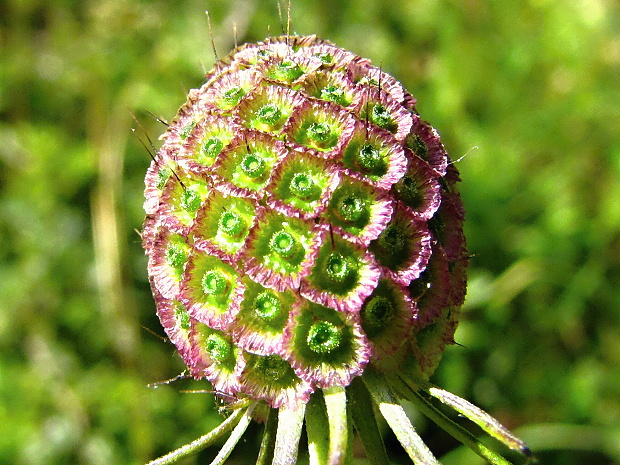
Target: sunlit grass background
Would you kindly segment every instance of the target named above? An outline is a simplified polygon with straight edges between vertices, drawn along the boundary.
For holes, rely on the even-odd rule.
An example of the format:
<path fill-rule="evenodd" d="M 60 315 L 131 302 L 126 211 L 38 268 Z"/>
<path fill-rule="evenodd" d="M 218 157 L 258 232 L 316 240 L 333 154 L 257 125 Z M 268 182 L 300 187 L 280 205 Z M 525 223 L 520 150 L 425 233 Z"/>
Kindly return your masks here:
<path fill-rule="evenodd" d="M 528 441 L 545 465 L 620 464 L 620 4 L 612 0 L 457 1 L 453 0 L 361 0 L 325 1 L 293 0 L 292 30 L 301 34 L 317 34 L 370 59 L 400 80 L 419 100 L 418 111 L 438 129 L 454 160 L 468 154 L 459 164 L 467 213 L 467 236 L 472 254 L 469 292 L 455 346 L 448 349 L 434 381 L 485 408 Z M 234 23 L 240 44 L 282 32 L 276 1 L 190 0 L 177 2 L 120 0 L 3 0 L 0 9 L 0 464 L 140 464 L 194 439 L 221 421 L 210 395 L 179 392 L 184 389 L 208 389 L 208 384 L 184 381 L 152 389 L 146 385 L 179 375 L 183 367 L 171 346 L 141 327 L 162 335 L 146 280 L 146 262 L 136 230 L 141 228 L 143 176 L 150 159 L 132 132 L 132 112 L 154 140 L 165 128 L 147 113 L 170 119 L 213 62 L 205 9 L 210 9 L 216 51 L 223 57 L 234 45 Z M 438 429 L 412 413 L 418 429 L 446 465 L 475 464 L 477 460 Z M 253 430 L 234 459 L 238 463 L 252 463 L 258 428 Z M 408 463 L 388 436 L 395 463 Z M 212 450 L 184 464 L 208 463 Z"/>

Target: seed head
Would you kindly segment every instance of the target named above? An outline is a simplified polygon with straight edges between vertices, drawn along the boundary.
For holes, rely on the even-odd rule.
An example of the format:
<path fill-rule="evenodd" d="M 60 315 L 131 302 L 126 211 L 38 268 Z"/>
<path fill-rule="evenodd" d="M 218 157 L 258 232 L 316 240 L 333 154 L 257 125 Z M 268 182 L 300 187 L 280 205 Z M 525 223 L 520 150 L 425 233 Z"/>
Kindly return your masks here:
<path fill-rule="evenodd" d="M 418 441 L 393 396 L 409 399 L 432 411 L 419 392 L 439 397 L 427 383 L 447 344 L 451 344 L 465 294 L 467 255 L 463 233 L 463 206 L 456 188 L 459 177 L 436 132 L 415 110 L 416 100 L 395 79 L 361 57 L 314 37 L 277 37 L 237 48 L 214 68 L 201 88 L 192 91 L 163 136 L 163 143 L 146 176 L 144 247 L 149 258 L 148 271 L 159 317 L 194 378 L 206 378 L 227 400 L 244 402 L 249 416 L 257 404 L 280 409 L 278 432 L 291 430 L 277 449 L 281 452 L 297 441 L 306 404 L 309 440 L 322 422 L 310 421 L 324 395 L 330 426 L 330 463 L 340 463 L 346 440 L 345 392 L 354 396 L 353 421 L 365 398 L 372 398 L 389 421 L 400 439 L 416 462 L 434 463 L 432 456 Z M 495 428 L 485 416 L 478 423 L 487 430 Z M 375 433 L 363 434 L 364 423 L 355 423 L 363 439 Z M 469 417 L 476 421 L 481 414 L 472 407 Z M 457 410 L 467 416 L 468 410 L 459 402 Z M 385 454 L 370 447 L 369 456 Z M 240 425 L 248 424 L 233 415 Z"/>
<path fill-rule="evenodd" d="M 230 387 L 226 395 L 264 400 L 273 408 L 286 401 L 305 402 L 318 387 L 345 386 L 371 366 L 380 371 L 393 371 L 395 356 L 425 377 L 431 375 L 446 344 L 451 343 L 465 286 L 466 253 L 462 230 L 463 208 L 455 186 L 458 176 L 447 155 L 435 130 L 419 118 L 414 99 L 395 79 L 356 55 L 313 37 L 276 38 L 239 48 L 215 67 L 200 90 L 193 90 L 164 135 L 162 146 L 146 177 L 144 246 L 149 257 L 149 274 L 162 321 L 194 376 Z M 290 396 L 289 390 L 297 389 L 301 397 Z"/>

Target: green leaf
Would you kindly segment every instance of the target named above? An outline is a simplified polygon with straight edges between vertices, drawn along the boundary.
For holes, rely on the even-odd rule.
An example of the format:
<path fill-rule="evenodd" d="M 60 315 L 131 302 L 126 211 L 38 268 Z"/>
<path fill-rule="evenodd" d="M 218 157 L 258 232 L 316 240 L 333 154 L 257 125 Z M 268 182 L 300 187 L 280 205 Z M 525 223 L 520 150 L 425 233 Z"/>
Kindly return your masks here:
<path fill-rule="evenodd" d="M 390 463 L 385 449 L 385 445 L 377 424 L 370 395 L 361 378 L 357 377 L 352 382 L 347 388 L 349 395 L 349 403 L 354 425 L 359 435 L 370 463 L 374 465 L 389 465 Z"/>
<path fill-rule="evenodd" d="M 511 449 L 527 456 L 531 455 L 529 447 L 521 440 L 508 430 L 496 419 L 483 410 L 464 399 L 456 395 L 424 381 L 416 381 L 422 390 L 458 412 L 473 422 L 494 438 Z M 419 392 L 415 391 L 419 397 Z"/>
<path fill-rule="evenodd" d="M 329 423 L 322 391 L 316 391 L 311 397 L 306 409 L 306 428 L 308 439 L 308 445 L 310 465 L 321 465 L 327 463 L 330 436 L 329 431 Z"/>
<path fill-rule="evenodd" d="M 230 455 L 232 451 L 239 441 L 249 425 L 252 419 L 252 413 L 258 403 L 254 403 L 247 408 L 244 414 L 219 452 L 215 458 L 211 463 L 211 465 L 223 465 L 224 463 Z"/>
<path fill-rule="evenodd" d="M 440 465 L 437 460 L 418 434 L 408 418 L 405 411 L 388 385 L 384 377 L 377 374 L 367 369 L 363 378 L 362 378 L 372 398 L 389 425 L 415 465 Z"/>
<path fill-rule="evenodd" d="M 440 411 L 425 398 L 421 394 L 420 390 L 416 387 L 410 386 L 400 380 L 391 380 L 391 384 L 395 387 L 402 396 L 413 403 L 422 413 L 460 442 L 464 444 L 489 463 L 493 465 L 512 465 L 505 458 L 484 446 L 480 441 L 464 428 L 453 421 Z"/>
<path fill-rule="evenodd" d="M 277 434 L 278 416 L 278 409 L 269 409 L 268 417 L 265 426 L 261 443 L 259 454 L 256 465 L 267 465 L 271 463 L 273 458 Z"/>
<path fill-rule="evenodd" d="M 344 464 L 347 456 L 349 438 L 349 430 L 347 418 L 347 399 L 344 387 L 338 386 L 323 390 L 325 403 L 329 422 L 329 451 L 327 464 L 332 465 L 339 465 Z"/>
<path fill-rule="evenodd" d="M 285 405 L 279 408 L 279 412 L 277 433 L 274 456 L 273 465 L 295 465 L 297 459 L 298 447 L 302 429 L 306 404 L 300 403 L 291 408 Z"/>

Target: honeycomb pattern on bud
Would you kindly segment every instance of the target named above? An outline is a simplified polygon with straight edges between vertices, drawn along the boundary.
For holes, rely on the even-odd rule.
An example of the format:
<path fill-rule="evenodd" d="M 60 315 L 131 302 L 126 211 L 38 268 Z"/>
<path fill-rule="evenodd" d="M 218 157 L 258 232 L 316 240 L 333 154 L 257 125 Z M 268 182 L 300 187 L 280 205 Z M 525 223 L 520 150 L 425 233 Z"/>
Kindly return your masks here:
<path fill-rule="evenodd" d="M 260 399 L 273 407 L 307 401 L 315 389 L 347 385 L 370 365 L 380 371 L 409 370 L 426 378 L 433 372 L 446 345 L 452 343 L 460 306 L 464 300 L 467 257 L 462 229 L 463 208 L 455 186 L 459 178 L 435 130 L 417 115 L 414 98 L 392 77 L 359 56 L 312 36 L 272 38 L 239 48 L 216 65 L 201 88 L 192 91 L 163 136 L 162 146 L 147 173 L 143 244 L 149 258 L 148 271 L 159 316 L 166 331 L 195 378 L 206 378 L 229 397 Z"/>

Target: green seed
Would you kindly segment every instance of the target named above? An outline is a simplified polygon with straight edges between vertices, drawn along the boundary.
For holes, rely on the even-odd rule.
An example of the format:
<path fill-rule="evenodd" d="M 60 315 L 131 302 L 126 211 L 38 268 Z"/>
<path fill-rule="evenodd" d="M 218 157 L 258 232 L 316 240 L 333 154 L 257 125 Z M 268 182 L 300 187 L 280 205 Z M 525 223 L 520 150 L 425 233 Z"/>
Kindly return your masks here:
<path fill-rule="evenodd" d="M 346 258 L 338 253 L 332 253 L 328 258 L 326 264 L 326 272 L 329 278 L 333 281 L 340 283 L 344 282 L 350 274 L 352 270 Z"/>
<path fill-rule="evenodd" d="M 241 170 L 244 174 L 250 178 L 255 179 L 261 177 L 265 173 L 266 167 L 266 163 L 264 159 L 260 156 L 256 154 L 250 153 L 245 156 L 241 162 L 240 166 Z"/>
<path fill-rule="evenodd" d="M 381 104 L 377 104 L 373 106 L 370 117 L 371 121 L 375 124 L 380 127 L 388 130 L 392 132 L 395 128 L 394 122 L 392 117 L 388 110 Z"/>
<path fill-rule="evenodd" d="M 357 160 L 360 165 L 364 168 L 370 170 L 374 169 L 380 166 L 383 162 L 382 157 L 378 150 L 369 144 L 364 144 L 360 150 L 357 155 Z"/>
<path fill-rule="evenodd" d="M 312 177 L 304 173 L 295 173 L 290 182 L 289 187 L 290 191 L 297 197 L 301 199 L 307 199 L 313 196 L 316 190 L 316 185 Z"/>
<path fill-rule="evenodd" d="M 354 222 L 360 219 L 367 211 L 366 203 L 357 195 L 352 193 L 344 196 L 339 199 L 336 206 L 336 213 L 338 217 L 344 221 L 350 222 Z"/>
<path fill-rule="evenodd" d="M 206 272 L 203 278 L 202 283 L 203 292 L 207 295 L 218 297 L 222 297 L 226 295 L 228 290 L 229 284 L 227 277 L 219 270 L 211 270 Z"/>
<path fill-rule="evenodd" d="M 417 184 L 414 179 L 407 175 L 405 175 L 401 181 L 395 186 L 398 193 L 403 202 L 405 202 L 409 206 L 415 209 L 419 207 L 422 203 L 423 199 L 422 194 Z"/>
<path fill-rule="evenodd" d="M 327 354 L 333 351 L 339 347 L 342 337 L 342 329 L 329 322 L 324 321 L 320 321 L 311 326 L 307 336 L 307 343 L 309 348 L 313 351 L 320 354 Z"/>
<path fill-rule="evenodd" d="M 324 64 L 329 64 L 333 63 L 333 57 L 329 53 L 325 52 L 321 53 L 318 53 L 314 54 L 314 56 L 321 60 Z"/>
<path fill-rule="evenodd" d="M 265 104 L 256 112 L 257 118 L 260 122 L 273 126 L 281 119 L 282 115 L 280 108 L 273 104 Z"/>
<path fill-rule="evenodd" d="M 244 219 L 240 215 L 235 212 L 231 211 L 225 211 L 220 217 L 218 222 L 218 226 L 219 230 L 226 234 L 230 236 L 237 236 L 243 232 L 245 228 L 245 223 Z"/>
<path fill-rule="evenodd" d="M 231 343 L 223 336 L 217 333 L 213 333 L 208 336 L 204 344 L 205 349 L 209 355 L 211 359 L 218 363 L 222 363 L 232 355 L 232 350 Z"/>
<path fill-rule="evenodd" d="M 413 151 L 416 155 L 425 160 L 427 160 L 428 156 L 428 150 L 426 146 L 422 140 L 418 135 L 414 134 L 409 134 L 406 139 L 406 146 Z"/>
<path fill-rule="evenodd" d="M 271 355 L 264 357 L 260 357 L 256 364 L 256 369 L 266 378 L 273 382 L 279 381 L 291 371 L 290 365 L 280 357 L 276 355 Z"/>
<path fill-rule="evenodd" d="M 191 322 L 190 317 L 185 307 L 180 303 L 175 304 L 175 318 L 178 324 L 182 329 L 186 330 L 190 330 Z"/>
<path fill-rule="evenodd" d="M 196 191 L 189 189 L 185 189 L 181 197 L 180 201 L 181 205 L 186 212 L 192 213 L 196 212 L 200 206 L 202 200 L 200 196 Z"/>
<path fill-rule="evenodd" d="M 348 104 L 345 97 L 344 90 L 332 85 L 326 87 L 321 90 L 320 98 L 324 100 L 328 100 L 343 106 L 347 106 Z"/>
<path fill-rule="evenodd" d="M 168 246 L 166 253 L 166 262 L 175 270 L 180 273 L 182 270 L 184 265 L 187 260 L 187 253 L 184 246 L 182 244 L 171 242 Z"/>
<path fill-rule="evenodd" d="M 191 122 L 185 126 L 181 129 L 180 136 L 182 139 L 186 139 L 190 134 L 194 128 L 196 124 L 195 122 Z"/>
<path fill-rule="evenodd" d="M 224 103 L 230 106 L 233 106 L 237 104 L 245 94 L 245 91 L 240 87 L 233 87 L 224 93 L 223 97 Z"/>
<path fill-rule="evenodd" d="M 393 270 L 399 269 L 408 259 L 412 245 L 412 239 L 408 237 L 402 225 L 396 224 L 390 224 L 383 232 L 375 242 L 371 243 L 370 247 L 381 264 Z"/>
<path fill-rule="evenodd" d="M 379 246 L 385 251 L 393 255 L 395 255 L 404 251 L 407 241 L 407 237 L 398 226 L 391 224 L 384 231 L 380 236 L 378 240 L 379 242 Z"/>
<path fill-rule="evenodd" d="M 162 167 L 157 173 L 157 177 L 156 182 L 155 184 L 157 188 L 161 190 L 164 186 L 166 182 L 169 178 L 172 173 L 171 169 L 167 167 Z"/>
<path fill-rule="evenodd" d="M 295 63 L 289 60 L 285 60 L 280 62 L 274 71 L 276 79 L 284 81 L 291 82 L 303 75 L 303 70 Z"/>
<path fill-rule="evenodd" d="M 307 131 L 307 135 L 309 139 L 315 142 L 321 143 L 325 143 L 330 139 L 331 135 L 331 129 L 327 123 L 312 123 L 309 127 Z"/>
<path fill-rule="evenodd" d="M 223 148 L 223 142 L 219 138 L 213 137 L 205 141 L 205 142 L 202 148 L 202 152 L 204 156 L 211 158 L 215 157 L 220 153 Z"/>
<path fill-rule="evenodd" d="M 392 302 L 388 298 L 381 296 L 375 296 L 366 304 L 362 311 L 362 327 L 369 337 L 373 337 L 386 327 L 395 314 L 395 308 Z"/>
<path fill-rule="evenodd" d="M 273 234 L 270 242 L 270 246 L 271 250 L 275 252 L 279 255 L 284 258 L 289 258 L 296 252 L 297 248 L 297 242 L 295 238 L 292 234 L 285 230 L 280 230 Z"/>
<path fill-rule="evenodd" d="M 254 301 L 254 310 L 257 316 L 266 321 L 271 321 L 275 319 L 280 315 L 282 308 L 281 303 L 277 296 L 270 291 L 266 291 L 259 294 Z"/>

